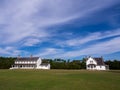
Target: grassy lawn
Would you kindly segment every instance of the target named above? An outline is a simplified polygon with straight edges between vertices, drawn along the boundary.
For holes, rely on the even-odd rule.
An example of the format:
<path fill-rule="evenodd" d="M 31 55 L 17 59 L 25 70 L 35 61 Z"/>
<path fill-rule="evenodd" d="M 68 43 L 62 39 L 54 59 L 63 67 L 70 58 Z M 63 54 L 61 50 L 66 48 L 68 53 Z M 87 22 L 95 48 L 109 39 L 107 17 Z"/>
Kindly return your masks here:
<path fill-rule="evenodd" d="M 76 70 L 0 70 L 0 90 L 120 90 L 120 71 L 94 71 Z"/>

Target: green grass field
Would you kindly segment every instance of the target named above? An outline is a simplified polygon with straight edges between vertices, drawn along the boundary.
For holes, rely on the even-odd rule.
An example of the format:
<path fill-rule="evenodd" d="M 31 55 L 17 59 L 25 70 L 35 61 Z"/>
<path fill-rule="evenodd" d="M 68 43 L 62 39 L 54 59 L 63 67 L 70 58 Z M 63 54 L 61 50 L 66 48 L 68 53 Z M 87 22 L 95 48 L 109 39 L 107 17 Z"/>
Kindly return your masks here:
<path fill-rule="evenodd" d="M 0 90 L 120 90 L 120 71 L 94 71 L 76 70 L 0 70 Z"/>

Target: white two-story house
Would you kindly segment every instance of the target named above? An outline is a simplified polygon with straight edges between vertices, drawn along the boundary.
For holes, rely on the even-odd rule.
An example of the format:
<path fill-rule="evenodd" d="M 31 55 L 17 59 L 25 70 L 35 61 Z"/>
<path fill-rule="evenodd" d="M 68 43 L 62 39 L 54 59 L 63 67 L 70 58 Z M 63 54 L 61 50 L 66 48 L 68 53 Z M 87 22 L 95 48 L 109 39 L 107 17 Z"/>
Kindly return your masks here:
<path fill-rule="evenodd" d="M 96 58 L 89 57 L 88 59 L 87 57 L 86 64 L 86 69 L 89 70 L 109 70 L 109 66 L 105 64 L 103 58 L 102 57 Z"/>
<path fill-rule="evenodd" d="M 50 69 L 50 64 L 49 63 L 45 63 L 41 62 L 44 61 L 40 58 L 38 57 L 34 57 L 30 56 L 32 57 L 18 57 L 15 61 L 11 68 L 9 69 Z"/>

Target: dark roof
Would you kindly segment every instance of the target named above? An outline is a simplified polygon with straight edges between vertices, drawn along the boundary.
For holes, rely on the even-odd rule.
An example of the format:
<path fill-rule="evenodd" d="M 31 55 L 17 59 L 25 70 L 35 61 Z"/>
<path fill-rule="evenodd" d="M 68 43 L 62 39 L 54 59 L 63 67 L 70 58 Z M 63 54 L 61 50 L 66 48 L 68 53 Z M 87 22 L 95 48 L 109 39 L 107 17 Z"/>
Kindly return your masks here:
<path fill-rule="evenodd" d="M 102 57 L 98 58 L 94 58 L 95 61 L 96 59 L 97 65 L 105 65 L 104 61 Z"/>
<path fill-rule="evenodd" d="M 35 64 L 13 64 L 16 65 L 37 65 Z"/>
<path fill-rule="evenodd" d="M 20 57 L 15 60 L 17 61 L 36 61 L 40 58 L 38 57 Z"/>

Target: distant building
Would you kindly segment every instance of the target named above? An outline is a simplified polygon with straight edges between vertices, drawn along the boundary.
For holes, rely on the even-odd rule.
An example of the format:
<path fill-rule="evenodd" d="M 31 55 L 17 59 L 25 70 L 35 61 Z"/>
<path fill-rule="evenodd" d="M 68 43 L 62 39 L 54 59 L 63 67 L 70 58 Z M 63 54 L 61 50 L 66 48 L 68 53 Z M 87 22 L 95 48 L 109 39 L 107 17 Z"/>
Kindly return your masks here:
<path fill-rule="evenodd" d="M 89 70 L 109 70 L 109 66 L 105 64 L 103 58 L 102 57 L 96 58 L 89 57 L 88 59 L 87 57 L 86 64 L 86 69 Z"/>
<path fill-rule="evenodd" d="M 32 57 L 18 57 L 15 61 L 11 68 L 9 69 L 50 69 L 50 64 L 48 63 L 43 63 L 43 60 L 41 58 L 37 57 L 34 57 L 30 56 Z"/>

